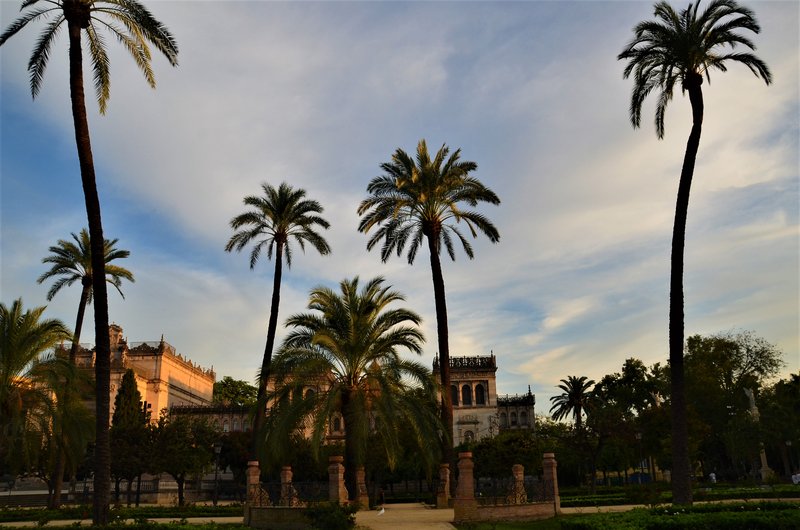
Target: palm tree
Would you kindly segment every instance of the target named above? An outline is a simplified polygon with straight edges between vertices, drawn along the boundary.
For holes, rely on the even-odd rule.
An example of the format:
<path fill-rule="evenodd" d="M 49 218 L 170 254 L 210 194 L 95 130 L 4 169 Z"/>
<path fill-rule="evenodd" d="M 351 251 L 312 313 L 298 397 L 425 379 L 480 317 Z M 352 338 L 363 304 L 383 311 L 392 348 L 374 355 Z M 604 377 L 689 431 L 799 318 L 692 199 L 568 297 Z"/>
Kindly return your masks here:
<path fill-rule="evenodd" d="M 71 233 L 74 243 L 59 239 L 58 244 L 49 248 L 51 255 L 43 258 L 42 263 L 52 263 L 51 269 L 40 276 L 36 281 L 40 284 L 51 278 L 58 278 L 53 284 L 47 294 L 48 301 L 52 300 L 62 287 L 69 286 L 79 280 L 82 288 L 75 327 L 75 331 L 69 355 L 70 362 L 74 363 L 79 344 L 86 305 L 92 301 L 92 266 L 90 240 L 88 229 L 83 228 L 79 235 Z M 130 251 L 114 248 L 119 239 L 110 240 L 106 239 L 104 243 L 104 257 L 106 281 L 117 289 L 120 295 L 124 298 L 121 288 L 122 280 L 135 281 L 132 273 L 126 268 L 109 263 L 114 260 L 126 258 L 130 255 Z"/>
<path fill-rule="evenodd" d="M 95 299 L 95 332 L 96 354 L 95 370 L 96 388 L 96 421 L 95 466 L 93 505 L 93 524 L 108 524 L 108 507 L 110 491 L 109 415 L 110 407 L 110 342 L 108 332 L 108 311 L 103 248 L 104 242 L 100 205 L 96 182 L 84 93 L 83 71 L 82 32 L 86 34 L 92 65 L 94 83 L 100 112 L 105 113 L 110 91 L 110 62 L 101 30 L 105 29 L 121 42 L 133 57 L 151 87 L 155 87 L 155 78 L 151 66 L 151 53 L 149 43 L 162 53 L 173 66 L 177 65 L 177 44 L 168 29 L 152 15 L 150 11 L 136 0 L 44 0 L 42 6 L 37 6 L 41 0 L 24 0 L 20 9 L 28 11 L 11 24 L 0 36 L 0 46 L 32 21 L 49 20 L 35 46 L 28 64 L 32 94 L 34 98 L 39 92 L 52 47 L 59 30 L 66 24 L 69 38 L 69 76 L 72 114 L 90 235 L 93 276 L 93 295 Z"/>
<path fill-rule="evenodd" d="M 272 296 L 266 343 L 259 374 L 258 401 L 254 423 L 251 460 L 258 458 L 258 434 L 264 423 L 264 401 L 277 328 L 283 261 L 291 268 L 292 254 L 291 240 L 295 241 L 304 252 L 306 242 L 323 255 L 330 254 L 330 248 L 326 240 L 317 231 L 318 227 L 329 229 L 329 223 L 319 215 L 324 209 L 316 200 L 305 199 L 306 191 L 302 189 L 295 189 L 284 181 L 277 189 L 266 183 L 262 184 L 263 196 L 246 196 L 242 202 L 251 209 L 233 218 L 230 223 L 235 232 L 225 247 L 226 252 L 240 251 L 250 243 L 254 243 L 250 256 L 250 268 L 254 269 L 264 248 L 268 259 L 272 259 L 274 253 L 275 261 Z"/>
<path fill-rule="evenodd" d="M 420 449 L 418 456 L 432 465 L 436 456 L 429 440 L 438 436 L 440 424 L 436 411 L 436 383 L 429 370 L 421 363 L 401 358 L 400 352 L 404 350 L 420 355 L 424 338 L 418 327 L 422 319 L 415 313 L 405 308 L 389 308 L 392 303 L 405 300 L 403 296 L 384 284 L 384 279 L 378 276 L 360 287 L 358 277 L 340 282 L 339 293 L 323 286 L 311 290 L 308 308 L 314 312 L 292 315 L 285 324 L 293 329 L 286 338 L 275 360 L 275 390 L 270 396 L 271 408 L 266 448 L 273 454 L 284 454 L 287 436 L 299 429 L 310 429 L 312 444 L 317 450 L 331 430 L 331 419 L 341 414 L 345 439 L 345 477 L 350 497 L 356 499 L 355 470 L 365 462 L 367 439 L 372 429 L 383 440 L 390 468 L 400 452 L 398 433 L 400 429 L 412 431 Z"/>
<path fill-rule="evenodd" d="M 473 207 L 482 201 L 497 205 L 501 202 L 495 193 L 469 174 L 477 169 L 477 163 L 460 160 L 461 149 L 457 150 L 448 157 L 449 148 L 444 144 L 432 160 L 429 155 L 425 139 L 418 143 L 416 161 L 399 147 L 392 156 L 392 161 L 380 165 L 385 174 L 372 179 L 367 188 L 370 196 L 361 202 L 357 213 L 362 216 L 358 230 L 367 234 L 373 227 L 378 227 L 366 245 L 369 251 L 382 240 L 381 259 L 385 263 L 393 252 L 400 256 L 409 242 L 408 263 L 412 264 L 425 237 L 429 248 L 436 310 L 440 380 L 443 390 L 441 394 L 441 415 L 449 440 L 444 442 L 443 455 L 445 462 L 451 463 L 451 476 L 455 471 L 452 466 L 453 415 L 450 389 L 450 364 L 446 298 L 440 255 L 443 245 L 451 259 L 455 260 L 453 240 L 457 239 L 470 259 L 474 258 L 472 246 L 456 225 L 463 221 L 474 238 L 479 230 L 494 243 L 499 241 L 499 232 L 489 219 L 476 211 L 460 209 L 463 204 Z"/>
<path fill-rule="evenodd" d="M 41 376 L 45 370 L 41 356 L 61 341 L 67 339 L 71 336 L 68 330 L 61 321 L 54 319 L 41 319 L 46 307 L 38 307 L 24 311 L 22 299 L 16 299 L 9 308 L 0 302 L 0 422 L 3 439 L 10 443 L 2 443 L 4 451 L 13 451 L 24 432 L 34 414 L 28 414 L 44 405 L 52 404 L 51 394 L 48 387 L 41 384 Z M 9 464 L 20 465 L 21 458 L 11 458 L 7 452 L 1 456 Z"/>
<path fill-rule="evenodd" d="M 572 415 L 577 432 L 580 432 L 582 428 L 582 416 L 591 407 L 592 395 L 590 388 L 595 385 L 595 381 L 589 379 L 585 376 L 568 376 L 567 379 L 561 379 L 561 384 L 556 386 L 563 391 L 562 394 L 554 396 L 550 398 L 552 405 L 550 411 L 553 419 L 557 421 Z"/>
<path fill-rule="evenodd" d="M 691 504 L 690 468 L 683 359 L 684 323 L 683 271 L 686 222 L 691 185 L 701 133 L 704 107 L 701 87 L 704 75 L 710 84 L 710 70 L 715 69 L 725 72 L 729 62 L 742 63 L 769 85 L 772 78 L 767 65 L 752 53 L 735 51 L 737 44 L 755 51 L 754 43 L 738 31 L 750 31 L 757 34 L 760 30 L 752 11 L 731 0 L 711 0 L 701 13 L 699 0 L 678 13 L 665 0 L 655 4 L 654 15 L 657 20 L 640 22 L 634 29 L 635 36 L 617 59 L 628 60 L 623 77 L 635 76 L 629 115 L 634 128 L 640 127 L 642 103 L 654 89 L 659 92 L 655 116 L 656 133 L 660 140 L 664 135 L 664 121 L 667 104 L 671 101 L 675 84 L 680 83 L 682 92 L 688 92 L 692 110 L 693 122 L 684 156 L 678 191 L 672 241 L 669 325 L 669 355 L 671 372 L 672 450 L 673 465 L 672 474 L 673 499 L 676 504 Z"/>

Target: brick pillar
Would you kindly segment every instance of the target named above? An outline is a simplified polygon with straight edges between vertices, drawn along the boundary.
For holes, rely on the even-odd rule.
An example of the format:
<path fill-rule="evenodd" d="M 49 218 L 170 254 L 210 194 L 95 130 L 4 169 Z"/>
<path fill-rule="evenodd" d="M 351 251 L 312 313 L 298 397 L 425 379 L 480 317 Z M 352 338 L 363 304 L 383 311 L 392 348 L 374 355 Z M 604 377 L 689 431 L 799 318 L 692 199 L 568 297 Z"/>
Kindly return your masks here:
<path fill-rule="evenodd" d="M 551 500 L 554 505 L 554 514 L 561 514 L 560 498 L 558 486 L 557 471 L 557 464 L 554 453 L 544 453 L 543 458 L 543 478 L 545 490 L 545 496 L 547 500 Z"/>
<path fill-rule="evenodd" d="M 364 466 L 358 466 L 356 472 L 356 480 L 358 493 L 356 499 L 359 504 L 361 509 L 369 509 L 370 503 L 365 477 L 365 470 Z"/>
<path fill-rule="evenodd" d="M 300 506 L 301 504 L 299 497 L 292 483 L 293 472 L 292 471 L 291 466 L 282 466 L 280 475 L 281 485 L 281 491 L 280 506 Z"/>
<path fill-rule="evenodd" d="M 459 454 L 458 468 L 459 474 L 454 503 L 454 522 L 458 523 L 474 521 L 478 521 L 478 507 L 474 492 L 474 480 L 473 476 L 474 464 L 472 460 L 472 452 L 463 452 Z"/>
<path fill-rule="evenodd" d="M 247 503 L 254 506 L 258 506 L 261 505 L 262 501 L 260 494 L 261 487 L 260 486 L 260 470 L 258 461 L 248 461 L 248 465 L 246 473 L 247 497 Z"/>
<path fill-rule="evenodd" d="M 513 483 L 512 488 L 509 493 L 508 504 L 523 504 L 527 502 L 527 494 L 524 487 L 524 467 L 519 464 L 512 465 Z"/>
<path fill-rule="evenodd" d="M 329 459 L 329 501 L 341 504 L 347 504 L 348 500 L 348 493 L 345 486 L 344 475 L 343 456 L 331 456 Z"/>
<path fill-rule="evenodd" d="M 437 494 L 436 507 L 442 509 L 449 508 L 450 495 L 449 476 L 450 475 L 449 464 L 444 463 L 439 466 L 439 480 L 437 490 Z"/>

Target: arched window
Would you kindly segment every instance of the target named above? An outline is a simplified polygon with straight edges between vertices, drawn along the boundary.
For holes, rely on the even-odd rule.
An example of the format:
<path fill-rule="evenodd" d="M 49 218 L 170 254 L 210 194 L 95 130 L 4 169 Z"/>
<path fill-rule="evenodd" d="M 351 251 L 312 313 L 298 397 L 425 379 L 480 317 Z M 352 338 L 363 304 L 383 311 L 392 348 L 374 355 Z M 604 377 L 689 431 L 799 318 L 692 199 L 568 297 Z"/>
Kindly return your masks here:
<path fill-rule="evenodd" d="M 315 393 L 314 389 L 308 388 L 310 389 L 306 390 L 305 395 L 306 399 L 309 399 L 314 397 Z"/>
<path fill-rule="evenodd" d="M 475 388 L 475 401 L 476 405 L 485 405 L 485 392 L 484 388 L 482 384 L 478 384 Z"/>
<path fill-rule="evenodd" d="M 224 420 L 223 423 L 223 432 L 229 432 L 229 424 L 228 420 Z"/>
<path fill-rule="evenodd" d="M 335 432 L 339 432 L 342 430 L 341 427 L 341 419 L 339 416 L 335 416 L 333 420 L 333 431 Z"/>
<path fill-rule="evenodd" d="M 505 428 L 508 426 L 507 421 L 507 416 L 505 412 L 501 412 L 500 415 L 500 426 L 501 428 Z"/>
<path fill-rule="evenodd" d="M 469 430 L 467 430 L 464 434 L 464 442 L 469 443 L 469 442 L 473 442 L 475 438 L 475 436 L 473 432 Z"/>
<path fill-rule="evenodd" d="M 451 385 L 451 395 L 452 405 L 456 407 L 459 403 L 459 393 L 457 388 L 455 385 Z"/>
<path fill-rule="evenodd" d="M 250 427 L 249 420 L 245 420 L 243 423 L 243 429 L 245 432 L 249 432 L 250 431 Z"/>
<path fill-rule="evenodd" d="M 526 411 L 521 411 L 520 414 L 520 425 L 525 426 L 529 425 L 528 424 L 528 420 Z"/>
<path fill-rule="evenodd" d="M 232 430 L 235 432 L 238 432 L 239 430 L 239 420 L 238 418 L 234 418 L 233 422 L 233 426 Z"/>
<path fill-rule="evenodd" d="M 517 416 L 516 412 L 511 412 L 510 415 L 510 423 L 512 427 L 517 426 Z"/>
<path fill-rule="evenodd" d="M 466 384 L 462 386 L 461 394 L 462 400 L 463 405 L 472 405 L 472 391 L 470 386 Z"/>

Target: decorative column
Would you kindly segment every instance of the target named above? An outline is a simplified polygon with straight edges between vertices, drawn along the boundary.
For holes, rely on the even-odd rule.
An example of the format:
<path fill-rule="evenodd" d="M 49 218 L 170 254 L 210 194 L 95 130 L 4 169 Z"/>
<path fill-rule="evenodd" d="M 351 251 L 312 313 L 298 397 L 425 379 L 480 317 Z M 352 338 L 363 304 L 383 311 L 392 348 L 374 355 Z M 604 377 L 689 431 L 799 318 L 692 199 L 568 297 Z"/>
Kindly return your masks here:
<path fill-rule="evenodd" d="M 341 504 L 347 504 L 348 500 L 348 493 L 345 484 L 344 475 L 343 456 L 331 456 L 329 459 L 329 501 Z"/>
<path fill-rule="evenodd" d="M 544 491 L 546 500 L 552 501 L 554 506 L 554 514 L 557 515 L 561 514 L 560 498 L 558 486 L 557 471 L 557 464 L 554 453 L 544 453 L 543 458 L 543 478 L 545 491 Z"/>
<path fill-rule="evenodd" d="M 258 506 L 262 505 L 263 499 L 261 499 L 260 473 L 259 462 L 257 461 L 248 461 L 248 465 L 246 473 L 247 499 L 247 503 L 252 506 Z"/>
<path fill-rule="evenodd" d="M 474 480 L 473 476 L 474 464 L 472 460 L 472 452 L 463 452 L 459 454 L 458 469 L 459 475 L 454 503 L 454 522 L 458 523 L 474 521 L 478 521 L 478 507 L 474 492 Z"/>
<path fill-rule="evenodd" d="M 356 499 L 359 504 L 361 509 L 369 509 L 370 505 L 368 491 L 366 485 L 365 474 L 365 470 L 364 466 L 358 466 L 356 470 L 356 480 L 358 493 Z"/>
<path fill-rule="evenodd" d="M 449 482 L 450 471 L 449 468 L 449 464 L 444 463 L 439 466 L 439 479 L 437 491 L 437 496 L 436 507 L 440 509 L 449 508 L 450 495 L 449 494 L 450 489 Z"/>
<path fill-rule="evenodd" d="M 509 494 L 508 500 L 509 504 L 525 504 L 527 501 L 527 494 L 524 485 L 524 467 L 519 464 L 512 465 L 513 483 L 512 488 Z"/>
<path fill-rule="evenodd" d="M 283 466 L 280 473 L 281 487 L 281 491 L 280 506 L 302 506 L 303 504 L 300 499 L 297 492 L 293 486 L 292 481 L 293 474 L 291 466 Z"/>

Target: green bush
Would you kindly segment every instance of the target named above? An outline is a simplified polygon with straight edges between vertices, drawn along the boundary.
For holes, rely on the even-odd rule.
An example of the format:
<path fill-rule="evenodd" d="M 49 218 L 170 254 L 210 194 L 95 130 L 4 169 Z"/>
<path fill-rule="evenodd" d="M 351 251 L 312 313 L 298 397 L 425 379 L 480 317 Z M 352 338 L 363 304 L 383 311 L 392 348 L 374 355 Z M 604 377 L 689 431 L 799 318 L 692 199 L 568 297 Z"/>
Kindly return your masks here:
<path fill-rule="evenodd" d="M 313 528 L 317 528 L 323 530 L 345 530 L 354 528 L 356 523 L 355 516 L 358 507 L 355 505 L 343 505 L 336 503 L 322 503 L 306 508 L 306 516 L 310 521 Z"/>

